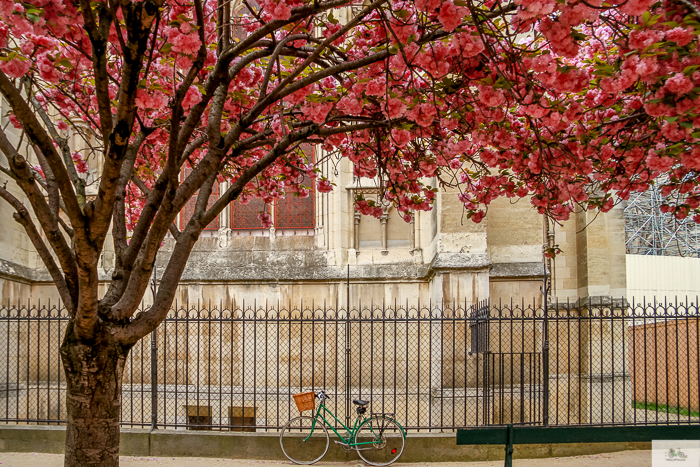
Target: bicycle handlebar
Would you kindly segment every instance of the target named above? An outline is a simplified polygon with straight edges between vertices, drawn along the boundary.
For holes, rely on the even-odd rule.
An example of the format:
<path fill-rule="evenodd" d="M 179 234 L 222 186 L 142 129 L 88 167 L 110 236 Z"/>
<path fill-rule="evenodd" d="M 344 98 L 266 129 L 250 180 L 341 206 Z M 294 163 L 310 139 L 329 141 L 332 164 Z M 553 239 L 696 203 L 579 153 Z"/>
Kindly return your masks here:
<path fill-rule="evenodd" d="M 321 399 L 321 400 L 325 399 L 329 399 L 330 397 L 326 394 L 324 390 L 319 390 L 315 392 L 315 397 Z"/>

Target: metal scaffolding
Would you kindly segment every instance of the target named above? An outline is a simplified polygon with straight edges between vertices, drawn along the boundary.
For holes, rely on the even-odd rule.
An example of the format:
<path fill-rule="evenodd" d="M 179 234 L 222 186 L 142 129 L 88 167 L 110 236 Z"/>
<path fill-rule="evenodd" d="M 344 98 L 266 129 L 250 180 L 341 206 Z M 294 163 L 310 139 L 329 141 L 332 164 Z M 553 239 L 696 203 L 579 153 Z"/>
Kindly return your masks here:
<path fill-rule="evenodd" d="M 694 257 L 700 257 L 700 226 L 693 221 L 690 217 L 679 221 L 669 214 L 662 213 L 660 209 L 664 198 L 658 189 L 654 187 L 645 192 L 632 195 L 624 211 L 625 217 L 626 249 L 627 254 Z"/>

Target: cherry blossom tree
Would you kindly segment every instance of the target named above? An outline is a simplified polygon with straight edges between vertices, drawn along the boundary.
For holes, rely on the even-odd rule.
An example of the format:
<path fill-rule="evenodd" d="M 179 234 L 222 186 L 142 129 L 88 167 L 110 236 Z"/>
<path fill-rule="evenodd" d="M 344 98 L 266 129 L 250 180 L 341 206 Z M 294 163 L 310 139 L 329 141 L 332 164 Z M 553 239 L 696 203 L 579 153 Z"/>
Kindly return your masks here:
<path fill-rule="evenodd" d="M 267 203 L 284 196 L 309 195 L 300 180 L 312 180 L 321 193 L 334 189 L 330 181 L 318 175 L 302 145 L 314 144 L 321 160 L 349 158 L 356 176 L 380 180 L 383 203 L 393 203 L 408 221 L 415 210 L 429 210 L 440 186 L 459 187 L 468 218 L 480 223 L 490 202 L 499 197 L 526 198 L 542 213 L 563 221 L 577 208 L 608 210 L 616 203 L 657 183 L 670 202 L 663 208 L 679 218 L 690 216 L 700 222 L 700 51 L 698 44 L 700 12 L 693 0 L 377 0 L 354 4 L 351 0 L 181 0 L 0 0 L 0 92 L 9 105 L 11 127 L 0 128 L 0 149 L 5 157 L 0 169 L 24 194 L 28 207 L 4 185 L 0 197 L 9 203 L 52 277 L 71 318 L 61 350 L 69 394 L 65 465 L 118 465 L 119 407 L 122 371 L 131 346 L 157 327 L 168 313 L 188 257 L 200 233 L 231 201 L 261 198 Z M 152 307 L 137 314 L 158 251 L 167 235 L 173 236 L 174 247 Z M 69 146 L 68 132 L 81 135 L 99 166 L 96 195 L 86 195 L 85 156 Z M 106 241 L 113 241 L 117 261 L 105 295 L 98 294 L 98 260 Z M 173 223 L 190 198 L 196 200 L 195 213 L 181 230 Z M 381 216 L 380 202 L 358 198 L 354 207 L 364 214 Z M 214 184 L 225 181 L 226 189 L 210 202 Z M 261 223 L 269 226 L 269 215 L 260 212 Z"/>

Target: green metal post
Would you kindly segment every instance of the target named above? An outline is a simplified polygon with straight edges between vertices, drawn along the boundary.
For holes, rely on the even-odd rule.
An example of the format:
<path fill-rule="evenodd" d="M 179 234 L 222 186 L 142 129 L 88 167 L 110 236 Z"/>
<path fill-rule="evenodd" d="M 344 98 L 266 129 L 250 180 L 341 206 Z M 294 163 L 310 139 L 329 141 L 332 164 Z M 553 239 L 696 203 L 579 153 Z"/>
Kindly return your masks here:
<path fill-rule="evenodd" d="M 504 467 L 512 467 L 512 455 L 514 450 L 513 447 L 513 425 L 508 423 L 507 428 L 506 437 L 505 460 Z"/>

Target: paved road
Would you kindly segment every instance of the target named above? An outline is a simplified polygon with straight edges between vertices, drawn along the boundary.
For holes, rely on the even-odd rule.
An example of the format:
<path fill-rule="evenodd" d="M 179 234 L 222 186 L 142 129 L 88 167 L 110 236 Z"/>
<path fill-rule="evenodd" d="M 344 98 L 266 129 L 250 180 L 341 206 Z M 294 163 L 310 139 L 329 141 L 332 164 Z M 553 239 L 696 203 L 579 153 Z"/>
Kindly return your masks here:
<path fill-rule="evenodd" d="M 514 467 L 587 467 L 591 466 L 600 467 L 644 467 L 651 466 L 651 451 L 625 451 L 621 452 L 562 458 L 532 459 L 514 459 Z M 121 462 L 122 467 L 251 467 L 275 467 L 281 465 L 290 465 L 290 462 L 197 458 L 161 458 L 139 457 L 122 457 Z M 51 454 L 23 453 L 0 453 L 0 467 L 63 467 L 63 455 Z M 397 467 L 503 467 L 503 461 L 491 461 L 489 462 L 457 463 L 443 463 L 397 464 Z M 315 465 L 321 467 L 363 467 L 363 463 L 358 461 L 349 463 L 327 463 L 321 462 Z"/>

